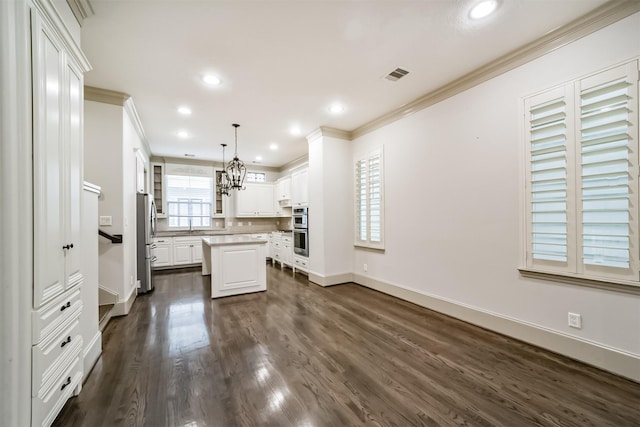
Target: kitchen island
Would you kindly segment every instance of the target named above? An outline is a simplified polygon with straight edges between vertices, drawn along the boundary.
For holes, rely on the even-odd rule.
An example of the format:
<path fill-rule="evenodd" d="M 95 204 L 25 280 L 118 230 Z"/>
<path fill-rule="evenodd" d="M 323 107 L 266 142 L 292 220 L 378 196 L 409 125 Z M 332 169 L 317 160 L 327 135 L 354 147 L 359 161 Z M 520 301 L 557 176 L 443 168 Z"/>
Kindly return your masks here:
<path fill-rule="evenodd" d="M 266 248 L 267 240 L 245 236 L 222 235 L 202 237 L 202 275 L 211 275 L 211 298 L 216 298 L 266 290 Z"/>

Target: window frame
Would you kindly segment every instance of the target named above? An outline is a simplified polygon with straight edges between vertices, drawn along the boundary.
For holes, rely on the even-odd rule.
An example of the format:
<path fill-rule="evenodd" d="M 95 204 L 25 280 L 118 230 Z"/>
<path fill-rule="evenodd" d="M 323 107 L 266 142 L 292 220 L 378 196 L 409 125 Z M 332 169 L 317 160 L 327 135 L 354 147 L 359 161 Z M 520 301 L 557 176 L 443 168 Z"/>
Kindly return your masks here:
<path fill-rule="evenodd" d="M 212 229 L 214 213 L 215 193 L 215 186 L 216 184 L 212 176 L 207 176 L 176 173 L 165 174 L 166 201 L 167 209 L 166 215 L 167 221 L 167 228 L 172 231 L 187 230 L 207 230 Z M 178 204 L 178 212 L 180 209 L 180 205 L 186 204 L 189 213 L 192 213 L 194 201 L 202 205 L 203 204 L 208 204 L 198 199 L 189 199 L 174 201 L 169 200 L 169 196 L 170 192 L 169 187 L 170 181 L 169 176 L 177 176 L 192 179 L 208 179 L 210 183 L 209 188 L 209 215 L 171 215 L 171 205 Z M 208 219 L 209 225 L 193 226 L 172 226 L 171 223 L 172 218 L 194 218 Z"/>
<path fill-rule="evenodd" d="M 384 162 L 384 151 L 382 146 L 380 148 L 370 151 L 365 155 L 356 158 L 354 164 L 354 246 L 358 247 L 382 250 L 385 250 L 385 197 Z M 372 215 L 371 208 L 371 170 L 369 164 L 377 158 L 379 165 L 378 193 L 380 195 L 376 199 L 379 205 L 379 220 L 377 221 L 380 236 L 379 240 L 373 240 L 371 234 Z M 359 173 L 359 164 L 366 161 L 365 192 L 365 196 L 366 238 L 363 239 L 360 232 L 362 228 L 360 210 L 360 201 L 359 194 L 361 194 L 362 186 L 358 184 L 360 180 Z"/>
<path fill-rule="evenodd" d="M 521 107 L 523 107 L 521 129 L 524 165 L 523 230 L 523 248 L 522 265 L 519 269 L 524 276 L 607 289 L 640 294 L 640 232 L 637 226 L 640 200 L 638 178 L 638 170 L 640 162 L 640 148 L 638 128 L 638 111 L 640 95 L 638 80 L 640 73 L 638 58 L 579 78 L 566 83 L 522 98 Z M 630 85 L 628 107 L 630 112 L 627 116 L 629 149 L 629 213 L 629 269 L 594 265 L 583 261 L 584 252 L 583 245 L 583 188 L 582 184 L 583 150 L 581 103 L 582 89 L 587 90 L 608 81 L 613 81 L 625 75 Z M 567 104 L 566 114 L 567 206 L 567 262 L 533 259 L 532 234 L 532 164 L 531 160 L 530 113 L 532 105 L 540 105 L 547 100 L 553 99 L 561 95 Z"/>

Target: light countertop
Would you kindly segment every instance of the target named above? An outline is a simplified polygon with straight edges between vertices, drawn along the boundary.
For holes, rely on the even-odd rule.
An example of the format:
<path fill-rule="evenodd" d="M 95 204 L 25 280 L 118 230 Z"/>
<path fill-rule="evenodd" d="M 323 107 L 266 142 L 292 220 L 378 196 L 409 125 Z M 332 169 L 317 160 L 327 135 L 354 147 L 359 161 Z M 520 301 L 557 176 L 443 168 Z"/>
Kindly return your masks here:
<path fill-rule="evenodd" d="M 248 244 L 263 243 L 265 244 L 269 241 L 266 239 L 254 238 L 249 236 L 235 235 L 221 235 L 217 236 L 212 236 L 202 237 L 202 242 L 210 246 L 220 246 L 229 245 Z"/>

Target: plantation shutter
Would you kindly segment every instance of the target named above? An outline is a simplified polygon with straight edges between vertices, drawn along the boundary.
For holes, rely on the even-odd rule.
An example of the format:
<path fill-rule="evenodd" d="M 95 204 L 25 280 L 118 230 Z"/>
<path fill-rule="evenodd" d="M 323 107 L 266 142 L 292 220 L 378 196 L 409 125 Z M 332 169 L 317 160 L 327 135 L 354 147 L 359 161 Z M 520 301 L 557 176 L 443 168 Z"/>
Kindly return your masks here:
<path fill-rule="evenodd" d="M 637 61 L 633 63 L 610 70 L 580 81 L 575 91 L 580 104 L 579 137 L 580 162 L 579 190 L 582 215 L 578 219 L 582 265 L 583 272 L 594 275 L 601 275 L 638 280 L 638 131 L 637 84 L 638 76 Z"/>
<path fill-rule="evenodd" d="M 572 215 L 569 194 L 572 183 L 571 164 L 572 149 L 569 143 L 573 133 L 571 124 L 572 110 L 570 88 L 563 87 L 549 91 L 527 100 L 525 104 L 527 119 L 528 146 L 527 167 L 528 171 L 527 190 L 528 223 L 527 236 L 527 265 L 532 266 L 543 266 L 552 270 L 570 271 L 575 265 L 572 253 Z"/>
<path fill-rule="evenodd" d="M 355 241 L 355 245 L 383 249 L 384 245 L 384 210 L 383 187 L 383 153 L 381 148 L 355 163 Z"/>

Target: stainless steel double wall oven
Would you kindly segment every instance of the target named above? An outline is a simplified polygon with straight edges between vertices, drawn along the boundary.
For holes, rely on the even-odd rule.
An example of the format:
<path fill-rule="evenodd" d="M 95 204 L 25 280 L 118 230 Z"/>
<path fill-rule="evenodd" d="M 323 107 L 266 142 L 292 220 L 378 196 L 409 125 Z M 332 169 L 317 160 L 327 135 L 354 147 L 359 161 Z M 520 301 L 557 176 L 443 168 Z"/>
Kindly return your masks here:
<path fill-rule="evenodd" d="M 301 256 L 308 257 L 309 253 L 308 219 L 308 207 L 297 207 L 293 209 L 293 223 L 294 227 L 293 231 L 294 249 L 294 253 Z"/>

